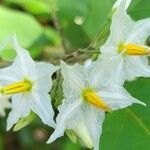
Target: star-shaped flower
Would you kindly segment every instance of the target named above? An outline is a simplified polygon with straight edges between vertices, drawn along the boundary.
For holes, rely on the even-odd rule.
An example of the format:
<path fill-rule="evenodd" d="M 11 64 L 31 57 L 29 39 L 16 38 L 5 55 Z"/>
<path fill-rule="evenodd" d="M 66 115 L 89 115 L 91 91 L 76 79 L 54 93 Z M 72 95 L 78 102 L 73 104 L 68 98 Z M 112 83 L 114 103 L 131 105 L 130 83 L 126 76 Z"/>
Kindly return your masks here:
<path fill-rule="evenodd" d="M 100 48 L 101 53 L 102 53 L 99 59 L 101 59 L 98 61 L 102 61 L 103 64 L 107 64 L 108 67 L 102 68 L 107 72 L 112 72 L 114 69 L 116 73 L 117 73 L 121 74 L 122 78 L 122 82 L 124 82 L 124 80 L 132 80 L 136 78 L 141 76 L 148 77 L 150 76 L 150 67 L 148 63 L 148 57 L 146 56 L 150 54 L 150 48 L 144 45 L 146 40 L 150 34 L 150 18 L 145 19 L 138 21 L 133 21 L 129 15 L 127 13 L 125 7 L 126 0 L 123 0 L 117 8 L 112 18 L 112 22 L 110 30 L 110 34 L 108 39 L 104 45 Z"/>
<path fill-rule="evenodd" d="M 0 82 L 3 86 L 0 90 L 1 94 L 4 95 L 12 95 L 12 110 L 9 114 L 7 121 L 7 130 L 9 130 L 14 124 L 18 122 L 19 118 L 26 117 L 30 114 L 30 110 L 34 112 L 42 119 L 43 123 L 53 127 L 55 126 L 55 122 L 53 121 L 54 113 L 52 108 L 50 95 L 48 93 L 50 90 L 52 86 L 52 80 L 51 76 L 59 67 L 54 66 L 51 64 L 40 62 L 42 63 L 37 63 L 33 61 L 28 51 L 24 49 L 19 45 L 15 36 L 14 36 L 12 42 L 13 40 L 13 46 L 16 51 L 17 55 L 12 65 L 3 69 L 0 69 Z"/>
<path fill-rule="evenodd" d="M 126 107 L 134 103 L 145 104 L 134 98 L 122 87 L 118 86 L 114 84 L 113 85 L 104 83 L 101 74 L 95 65 L 91 65 L 87 67 L 77 64 L 73 66 L 69 66 L 65 63 L 61 61 L 60 67 L 61 65 L 61 71 L 64 78 L 63 86 L 64 94 L 64 98 L 62 103 L 59 107 L 59 113 L 56 120 L 57 124 L 54 132 L 51 136 L 47 143 L 51 143 L 56 139 L 64 134 L 65 129 L 72 129 L 79 137 L 83 139 L 83 140 L 89 148 L 94 147 L 94 150 L 99 150 L 99 142 L 102 131 L 102 126 L 105 116 L 105 112 L 109 112 Z"/>
<path fill-rule="evenodd" d="M 11 104 L 9 100 L 11 98 L 8 96 L 4 96 L 0 95 L 0 115 L 1 117 L 5 117 L 6 113 L 5 114 L 5 109 L 11 108 Z"/>

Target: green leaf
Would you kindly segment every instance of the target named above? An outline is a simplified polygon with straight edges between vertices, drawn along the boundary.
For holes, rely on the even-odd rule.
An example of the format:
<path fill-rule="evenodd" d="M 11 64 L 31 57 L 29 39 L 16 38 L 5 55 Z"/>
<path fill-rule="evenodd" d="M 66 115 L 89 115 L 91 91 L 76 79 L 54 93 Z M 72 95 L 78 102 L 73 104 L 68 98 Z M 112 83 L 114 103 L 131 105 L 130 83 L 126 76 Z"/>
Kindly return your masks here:
<path fill-rule="evenodd" d="M 0 7 L 0 21 L 1 19 L 0 28 L 0 43 L 2 43 L 4 39 L 10 36 L 15 32 L 18 38 L 19 43 L 21 43 L 22 47 L 26 48 L 28 49 L 39 37 L 42 34 L 43 30 L 41 26 L 33 17 L 22 12 L 9 9 L 4 7 Z M 14 52 L 10 50 L 11 51 L 6 50 L 8 51 L 2 51 L 4 52 L 0 54 L 1 57 L 5 59 L 13 59 L 14 57 Z"/>
<path fill-rule="evenodd" d="M 46 1 L 40 0 L 5 0 L 5 1 L 10 3 L 11 4 L 16 4 L 20 6 L 26 10 L 27 11 L 35 15 L 41 15 L 39 16 L 43 15 L 46 15 L 50 17 L 51 13 L 51 10 L 49 5 L 47 5 Z"/>
<path fill-rule="evenodd" d="M 35 113 L 31 112 L 29 116 L 25 118 L 21 118 L 14 127 L 13 130 L 14 132 L 18 131 L 28 125 L 36 119 L 36 117 L 37 117 Z"/>
<path fill-rule="evenodd" d="M 150 17 L 150 12 L 149 14 L 150 10 L 150 1 L 148 0 L 133 0 L 130 6 L 128 12 L 129 10 L 129 14 L 133 17 L 133 19 L 137 20 L 145 18 Z"/>
<path fill-rule="evenodd" d="M 141 149 L 145 150 L 149 150 L 150 142 L 150 118 L 149 120 L 150 112 L 150 104 L 149 102 L 150 98 L 149 89 L 150 83 L 150 79 L 147 79 L 141 78 L 135 81 L 126 83 L 125 86 L 128 90 L 134 97 L 138 98 L 143 101 L 147 104 L 147 107 L 146 107 L 136 104 L 123 110 L 116 111 L 111 114 L 108 114 L 104 123 L 103 128 L 103 132 L 101 140 L 101 145 L 100 145 L 102 150 L 108 150 L 111 146 L 111 150 L 141 150 Z"/>

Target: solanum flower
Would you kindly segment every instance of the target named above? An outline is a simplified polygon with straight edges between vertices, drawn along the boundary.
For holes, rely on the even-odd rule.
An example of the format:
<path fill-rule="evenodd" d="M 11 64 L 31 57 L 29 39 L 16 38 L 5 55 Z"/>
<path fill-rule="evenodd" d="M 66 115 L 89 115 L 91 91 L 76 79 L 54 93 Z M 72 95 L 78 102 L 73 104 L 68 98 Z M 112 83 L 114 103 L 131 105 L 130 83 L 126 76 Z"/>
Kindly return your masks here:
<path fill-rule="evenodd" d="M 53 121 L 54 113 L 52 108 L 50 96 L 48 93 L 50 90 L 52 86 L 52 81 L 51 77 L 54 72 L 59 68 L 51 64 L 40 62 L 42 63 L 37 63 L 33 61 L 28 51 L 24 49 L 19 45 L 15 36 L 13 38 L 13 46 L 16 51 L 17 56 L 16 57 L 12 65 L 3 69 L 0 69 L 0 82 L 3 86 L 0 90 L 1 94 L 4 95 L 12 95 L 12 109 L 10 113 L 9 114 L 7 121 L 7 130 L 9 130 L 14 124 L 18 122 L 19 118 L 26 117 L 30 114 L 30 110 L 34 112 L 42 119 L 43 123 L 53 127 L 55 126 L 55 122 Z"/>
<path fill-rule="evenodd" d="M 105 61 L 103 63 L 108 65 L 109 68 L 104 68 L 102 69 L 106 69 L 111 72 L 113 70 L 118 73 L 121 73 L 122 77 L 122 79 L 127 80 L 132 80 L 136 78 L 141 76 L 148 77 L 150 76 L 150 66 L 149 66 L 147 57 L 150 53 L 150 48 L 144 45 L 147 37 L 150 35 L 150 18 L 141 20 L 134 22 L 131 18 L 127 13 L 125 7 L 126 0 L 123 0 L 117 8 L 112 18 L 112 23 L 110 29 L 110 34 L 108 39 L 104 45 L 100 48 L 101 53 L 102 53 L 100 57 L 101 61 Z"/>
<path fill-rule="evenodd" d="M 105 84 L 103 81 L 103 77 L 100 72 L 96 65 L 91 64 L 87 67 L 77 64 L 73 66 L 69 66 L 65 63 L 61 61 L 60 67 L 61 65 L 61 71 L 64 78 L 63 86 L 64 94 L 64 98 L 62 103 L 59 107 L 59 113 L 56 119 L 57 124 L 54 132 L 51 136 L 47 143 L 51 143 L 56 139 L 64 134 L 65 129 L 72 129 L 79 137 L 83 139 L 83 140 L 89 148 L 94 148 L 94 150 L 99 150 L 99 142 L 102 131 L 102 126 L 105 116 L 105 112 L 109 112 L 126 107 L 134 103 L 145 104 L 134 98 L 122 87 L 118 86 L 114 84 Z"/>
<path fill-rule="evenodd" d="M 6 113 L 5 114 L 5 109 L 11 108 L 11 104 L 9 100 L 11 98 L 8 96 L 4 96 L 0 95 L 0 115 L 1 117 L 5 117 Z"/>

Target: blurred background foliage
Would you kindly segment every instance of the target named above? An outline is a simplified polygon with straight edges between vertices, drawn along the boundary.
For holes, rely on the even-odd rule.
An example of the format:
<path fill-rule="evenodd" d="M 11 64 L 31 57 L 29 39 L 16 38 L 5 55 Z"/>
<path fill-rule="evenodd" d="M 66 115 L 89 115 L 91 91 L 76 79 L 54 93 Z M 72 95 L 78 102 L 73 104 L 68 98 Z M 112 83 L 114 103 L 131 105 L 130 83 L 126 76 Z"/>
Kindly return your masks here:
<path fill-rule="evenodd" d="M 97 33 L 102 30 L 106 20 L 110 13 L 113 3 L 114 5 L 115 0 L 60 0 L 0 0 L 0 43 L 3 43 L 4 39 L 10 36 L 15 32 L 19 41 L 24 48 L 28 49 L 32 56 L 36 60 L 45 60 L 50 61 L 53 57 L 53 61 L 56 60 L 66 54 L 71 53 L 79 48 L 83 48 L 88 47 L 90 43 Z M 134 96 L 144 101 L 148 105 L 146 107 L 135 105 L 126 109 L 114 112 L 106 115 L 106 119 L 103 126 L 103 132 L 100 144 L 101 150 L 150 150 L 150 78 L 140 78 L 135 81 L 125 84 L 126 89 Z M 79 140 L 78 144 L 73 144 L 66 135 L 66 138 L 61 138 L 50 145 L 44 144 L 53 130 L 50 128 L 42 124 L 38 117 L 32 124 L 17 132 L 11 132 L 13 131 L 6 132 L 6 118 L 0 118 L 0 150 L 30 150 L 34 149 L 39 150 L 80 150 L 85 149 L 80 146 L 81 141 Z M 150 0 L 133 0 L 128 10 L 128 12 L 134 20 L 142 19 L 150 16 Z M 0 65 L 3 66 L 7 65 L 15 56 L 15 53 L 9 45 L 4 51 L 0 52 Z"/>

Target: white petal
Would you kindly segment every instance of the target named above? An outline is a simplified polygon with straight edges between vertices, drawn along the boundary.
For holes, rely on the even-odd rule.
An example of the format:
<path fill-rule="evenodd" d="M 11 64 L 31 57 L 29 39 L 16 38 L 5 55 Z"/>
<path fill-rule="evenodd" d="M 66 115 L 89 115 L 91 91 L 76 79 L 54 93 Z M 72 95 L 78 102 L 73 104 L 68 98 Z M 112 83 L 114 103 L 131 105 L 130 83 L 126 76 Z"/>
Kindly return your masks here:
<path fill-rule="evenodd" d="M 127 9 L 131 2 L 131 0 L 121 0 L 117 0 L 113 6 L 113 9 L 115 9 L 119 7 L 120 5 L 124 5 L 125 9 Z M 124 1 L 124 4 L 122 4 L 123 2 Z"/>
<path fill-rule="evenodd" d="M 128 56 L 125 58 L 125 62 L 124 69 L 126 73 L 126 79 L 129 80 L 133 80 L 137 77 L 143 76 L 144 77 L 150 77 L 150 66 L 148 64 L 148 60 L 145 56 L 141 57 L 137 56 L 132 57 L 134 56 Z"/>
<path fill-rule="evenodd" d="M 9 114 L 7 121 L 7 130 L 9 130 L 12 126 L 18 122 L 20 118 L 26 117 L 30 114 L 29 99 L 28 95 L 24 94 L 16 94 L 18 95 L 14 95 L 12 98 L 12 110 Z"/>
<path fill-rule="evenodd" d="M 142 45 L 145 43 L 146 39 L 150 34 L 150 18 L 146 19 L 144 19 L 137 21 L 131 33 L 130 33 L 126 42 L 129 43 L 133 43 L 137 44 Z"/>
<path fill-rule="evenodd" d="M 94 147 L 94 145 L 92 137 L 91 137 L 89 132 L 84 121 L 84 120 L 79 123 L 77 125 L 73 130 L 74 133 L 83 141 L 85 146 L 90 149 Z"/>
<path fill-rule="evenodd" d="M 84 110 L 84 121 L 89 132 L 94 144 L 94 150 L 99 150 L 99 145 L 100 139 L 102 132 L 102 126 L 105 116 L 105 115 L 104 111 L 103 111 L 92 106 L 88 104 L 85 104 L 84 108 L 83 112 Z"/>
<path fill-rule="evenodd" d="M 60 65 L 61 67 L 61 71 L 64 78 L 63 89 L 64 87 L 64 92 L 65 96 L 69 97 L 70 96 L 75 95 L 79 96 L 81 93 L 81 89 L 85 87 L 85 75 L 84 66 L 77 64 L 73 65 L 75 66 L 70 66 L 63 62 L 62 61 Z"/>
<path fill-rule="evenodd" d="M 56 119 L 57 124 L 55 130 L 53 134 L 52 134 L 47 142 L 47 143 L 51 143 L 52 142 L 58 138 L 62 136 L 63 136 L 65 129 L 69 129 L 74 128 L 74 125 L 75 127 L 78 122 L 79 124 L 79 118 L 81 117 L 80 110 L 80 106 L 82 102 L 81 100 L 71 99 L 66 99 L 68 100 L 63 100 L 63 104 L 59 106 L 59 113 Z"/>
<path fill-rule="evenodd" d="M 105 88 L 107 89 L 102 89 L 99 93 L 99 94 L 102 98 L 108 105 L 112 110 L 115 110 L 124 108 L 129 106 L 133 104 L 133 103 L 142 104 L 140 105 L 144 105 L 146 104 L 132 97 L 123 87 L 115 86 L 112 85 L 112 86 Z"/>
<path fill-rule="evenodd" d="M 116 40 L 116 42 L 113 38 L 112 40 L 112 36 L 109 36 L 109 37 L 105 43 L 100 49 L 100 52 L 105 55 L 111 56 L 119 54 L 118 53 L 118 49 L 119 41 Z"/>
<path fill-rule="evenodd" d="M 51 100 L 50 95 L 42 91 L 37 92 L 39 93 L 35 92 L 32 92 L 32 95 L 30 97 L 30 104 L 31 110 L 37 114 L 41 119 L 43 123 L 48 125 L 52 127 L 55 127 L 55 123 L 53 119 L 54 115 L 54 112 L 51 104 Z"/>
<path fill-rule="evenodd" d="M 87 69 L 88 69 L 87 74 L 89 76 L 88 79 L 90 83 L 90 86 L 92 86 L 99 89 L 104 86 L 111 83 L 113 84 L 122 85 L 124 82 L 123 62 L 122 56 L 120 55 L 118 55 L 114 57 L 110 57 L 103 55 L 101 55 L 99 59 L 91 64 Z"/>
<path fill-rule="evenodd" d="M 28 51 L 22 48 L 19 44 L 16 38 L 16 36 L 14 36 L 13 39 L 13 44 L 14 48 L 16 51 L 17 55 L 12 66 L 15 72 L 17 72 L 20 76 L 21 77 L 26 76 L 35 77 L 36 75 L 36 67 L 35 63 L 31 57 Z"/>
<path fill-rule="evenodd" d="M 123 5 L 120 5 L 114 14 L 112 18 L 112 22 L 111 27 L 110 36 L 112 36 L 112 39 L 118 41 L 122 42 L 126 40 L 129 34 L 132 30 L 135 24 L 133 20 L 128 15 Z"/>
<path fill-rule="evenodd" d="M 110 29 L 110 35 L 108 39 L 101 49 L 101 52 L 104 53 L 116 53 L 116 52 L 118 49 L 118 47 L 120 43 L 124 43 L 126 41 L 128 36 L 132 30 L 135 24 L 133 20 L 132 20 L 129 15 L 128 17 L 126 10 L 125 9 L 125 1 L 123 1 L 116 10 L 117 11 L 113 14 L 112 19 L 112 23 Z"/>
<path fill-rule="evenodd" d="M 0 94 L 0 116 L 4 117 L 5 115 L 5 109 L 10 108 L 11 108 L 11 104 L 9 100 L 11 98 L 7 96 L 1 96 Z"/>
<path fill-rule="evenodd" d="M 4 86 L 10 84 L 11 84 L 18 81 L 19 76 L 17 76 L 17 75 L 14 71 L 12 67 L 13 66 L 11 66 L 1 69 L 0 70 L 0 82 L 2 86 Z"/>
<path fill-rule="evenodd" d="M 87 67 L 92 63 L 92 59 L 89 59 L 84 62 L 84 66 Z"/>
<path fill-rule="evenodd" d="M 38 76 L 38 79 L 44 77 L 44 76 L 49 74 L 50 76 L 60 68 L 58 66 L 54 66 L 53 64 L 42 62 L 38 62 L 40 63 L 36 63 L 36 68 Z"/>
<path fill-rule="evenodd" d="M 46 92 L 44 93 L 48 93 L 51 89 L 52 85 L 52 77 L 51 77 L 54 72 L 60 68 L 56 66 L 51 65 L 53 64 L 43 63 L 36 63 L 37 79 L 34 80 L 38 80 L 37 81 L 38 86 L 37 84 L 38 87 L 38 91 L 39 89 L 41 90 Z"/>

